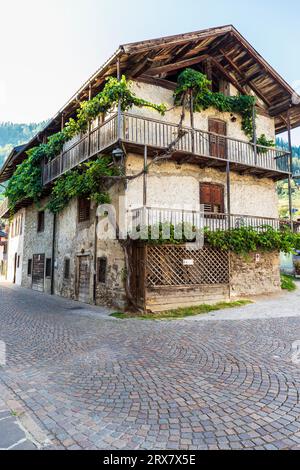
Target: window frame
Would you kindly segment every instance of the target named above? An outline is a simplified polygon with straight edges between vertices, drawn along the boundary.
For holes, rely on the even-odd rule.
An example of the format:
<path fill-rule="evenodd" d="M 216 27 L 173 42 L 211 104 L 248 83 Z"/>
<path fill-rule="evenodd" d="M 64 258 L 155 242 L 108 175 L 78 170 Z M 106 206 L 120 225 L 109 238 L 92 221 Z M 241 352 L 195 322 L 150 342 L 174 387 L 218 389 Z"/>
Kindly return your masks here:
<path fill-rule="evenodd" d="M 37 233 L 43 233 L 45 230 L 45 212 L 43 209 L 42 211 L 38 211 L 37 216 Z"/>
<path fill-rule="evenodd" d="M 64 280 L 70 280 L 70 258 L 65 258 L 64 261 L 63 272 L 63 276 Z"/>
<path fill-rule="evenodd" d="M 98 284 L 100 284 L 105 285 L 107 281 L 107 269 L 108 261 L 106 256 L 102 256 L 97 258 L 97 280 Z M 104 262 L 104 267 L 100 264 Z"/>
<path fill-rule="evenodd" d="M 52 277 L 52 258 L 46 258 L 45 263 L 45 278 L 49 279 L 50 278 Z"/>
<path fill-rule="evenodd" d="M 31 258 L 29 258 L 27 262 L 27 275 L 28 277 L 32 277 L 33 260 L 32 258 Z"/>

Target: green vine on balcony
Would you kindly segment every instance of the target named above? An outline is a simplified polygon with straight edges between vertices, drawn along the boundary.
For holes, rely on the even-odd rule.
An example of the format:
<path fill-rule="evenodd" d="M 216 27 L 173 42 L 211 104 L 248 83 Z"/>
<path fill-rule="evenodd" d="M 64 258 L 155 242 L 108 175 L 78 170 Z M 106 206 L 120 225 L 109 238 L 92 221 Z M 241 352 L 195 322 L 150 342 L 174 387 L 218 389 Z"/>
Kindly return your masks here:
<path fill-rule="evenodd" d="M 56 213 L 61 212 L 68 204 L 72 198 L 80 196 L 88 198 L 95 201 L 98 204 L 103 204 L 110 203 L 110 198 L 106 188 L 107 182 L 102 181 L 104 176 L 115 176 L 119 174 L 118 168 L 113 163 L 111 156 L 102 156 L 94 161 L 83 163 L 73 170 L 70 170 L 55 181 L 47 207 L 51 212 Z"/>
<path fill-rule="evenodd" d="M 26 159 L 16 169 L 8 184 L 5 194 L 9 201 L 9 207 L 12 214 L 18 203 L 27 199 L 31 199 L 37 204 L 42 195 L 42 185 L 41 162 L 51 160 L 61 152 L 65 143 L 81 132 L 86 132 L 90 122 L 97 118 L 99 114 L 108 112 L 116 108 L 120 99 L 121 109 L 124 113 L 133 106 L 150 108 L 164 115 L 167 107 L 163 104 L 155 104 L 137 97 L 130 89 L 130 84 L 123 75 L 120 81 L 113 77 L 109 77 L 102 91 L 89 101 L 82 102 L 77 112 L 76 119 L 71 118 L 61 131 L 49 137 L 47 144 L 42 144 L 28 151 Z M 100 171 L 105 176 L 110 176 L 112 162 L 104 158 L 102 163 L 90 164 L 87 179 L 82 177 L 82 171 L 76 170 L 68 173 L 66 177 L 59 178 L 55 184 L 51 195 L 49 204 L 52 210 L 57 211 L 59 207 L 64 208 L 62 198 L 58 197 L 58 190 L 62 191 L 66 200 L 70 200 L 74 193 L 79 196 L 79 188 L 82 188 L 82 194 L 87 192 L 86 182 L 89 182 L 91 188 L 88 192 L 91 197 L 99 200 L 103 199 L 105 195 L 100 196 L 99 190 L 95 186 L 95 181 L 99 182 Z M 73 189 L 73 184 L 77 184 L 78 188 Z"/>
<path fill-rule="evenodd" d="M 254 127 L 253 118 L 253 108 L 255 104 L 255 97 L 247 95 L 233 96 L 226 96 L 222 93 L 219 92 L 215 93 L 210 90 L 211 83 L 205 75 L 195 70 L 189 68 L 186 69 L 178 76 L 177 87 L 174 93 L 174 99 L 176 105 L 182 104 L 183 99 L 186 94 L 192 93 L 193 101 L 193 111 L 198 112 L 213 107 L 221 112 L 238 113 L 242 118 L 242 128 L 246 135 L 251 139 L 253 138 L 253 131 Z"/>
<path fill-rule="evenodd" d="M 215 248 L 225 251 L 233 252 L 239 255 L 246 255 L 250 253 L 259 251 L 268 252 L 276 251 L 288 254 L 294 253 L 296 250 L 300 250 L 300 234 L 292 232 L 289 228 L 284 227 L 280 230 L 276 230 L 270 226 L 265 225 L 257 228 L 247 227 L 234 228 L 229 230 L 220 230 L 212 231 L 208 228 L 204 229 L 203 234 L 205 243 Z M 197 229 L 189 224 L 179 224 L 176 226 L 165 223 L 163 224 L 155 225 L 148 227 L 143 227 L 140 229 L 141 233 L 140 239 L 146 243 L 155 245 L 172 244 L 180 244 L 195 241 Z M 167 240 L 163 236 L 167 227 L 170 231 L 170 235 Z M 191 234 L 195 233 L 195 240 L 183 234 Z M 152 239 L 151 234 L 158 234 L 157 239 Z"/>

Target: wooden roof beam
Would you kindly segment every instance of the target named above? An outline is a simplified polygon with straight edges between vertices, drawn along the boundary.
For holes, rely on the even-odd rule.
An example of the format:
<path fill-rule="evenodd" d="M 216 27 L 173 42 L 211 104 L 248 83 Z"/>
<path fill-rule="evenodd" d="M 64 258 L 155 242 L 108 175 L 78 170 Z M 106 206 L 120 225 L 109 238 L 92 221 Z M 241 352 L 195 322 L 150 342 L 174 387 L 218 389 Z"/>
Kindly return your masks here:
<path fill-rule="evenodd" d="M 147 71 L 147 75 L 151 75 L 151 76 L 178 70 L 182 68 L 183 68 L 200 63 L 208 58 L 208 55 L 202 55 L 204 56 L 200 56 L 189 59 L 183 60 L 172 64 L 168 64 L 157 67 L 154 67 Z"/>
<path fill-rule="evenodd" d="M 211 57 L 212 62 L 228 80 L 230 82 L 235 86 L 240 93 L 245 94 L 247 94 L 246 93 L 245 89 L 241 86 L 235 78 L 230 75 L 227 71 L 217 60 L 212 57 L 212 59 Z"/>
<path fill-rule="evenodd" d="M 270 106 L 270 102 L 265 97 L 251 81 L 251 79 L 246 77 L 245 75 L 233 61 L 228 56 L 226 52 L 222 50 L 221 51 L 223 55 L 223 56 L 231 66 L 237 73 L 245 83 L 249 85 L 259 98 L 269 106 Z"/>
<path fill-rule="evenodd" d="M 271 116 L 274 117 L 288 111 L 290 108 L 292 104 L 291 101 L 291 99 L 289 98 L 275 105 L 270 107 L 269 111 Z"/>

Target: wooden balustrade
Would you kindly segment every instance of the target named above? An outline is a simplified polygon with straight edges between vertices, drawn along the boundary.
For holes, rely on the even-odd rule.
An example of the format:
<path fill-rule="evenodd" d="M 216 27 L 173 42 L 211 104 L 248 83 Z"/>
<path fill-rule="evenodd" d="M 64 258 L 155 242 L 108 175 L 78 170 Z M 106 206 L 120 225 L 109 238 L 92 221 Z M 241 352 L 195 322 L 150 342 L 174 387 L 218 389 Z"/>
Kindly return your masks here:
<path fill-rule="evenodd" d="M 5 215 L 8 213 L 9 209 L 9 203 L 8 198 L 5 198 L 2 202 L 1 200 L 0 207 L 0 219 Z"/>
<path fill-rule="evenodd" d="M 109 119 L 88 133 L 82 136 L 72 145 L 50 162 L 44 163 L 43 172 L 43 183 L 48 184 L 59 176 L 95 155 L 108 150 L 117 142 L 119 137 L 125 143 L 137 146 L 147 146 L 156 149 L 166 149 L 176 139 L 178 131 L 178 125 L 141 116 L 124 113 L 120 120 L 121 129 L 118 133 L 118 114 L 114 115 Z M 176 145 L 176 151 L 187 153 L 217 161 L 229 161 L 238 166 L 260 169 L 264 171 L 279 172 L 288 174 L 290 170 L 289 153 L 284 150 L 260 146 L 256 146 L 252 143 L 231 138 L 196 129 L 184 128 L 185 134 Z"/>
<path fill-rule="evenodd" d="M 155 226 L 162 224 L 177 226 L 183 223 L 195 228 L 202 229 L 206 227 L 213 231 L 220 230 L 225 230 L 244 227 L 250 227 L 260 231 L 264 226 L 269 226 L 278 231 L 282 225 L 282 221 L 276 218 L 263 217 L 259 216 L 204 212 L 181 209 L 173 209 L 149 207 L 141 207 L 143 208 L 134 209 L 130 212 L 129 225 L 131 230 L 135 230 L 140 227 Z"/>

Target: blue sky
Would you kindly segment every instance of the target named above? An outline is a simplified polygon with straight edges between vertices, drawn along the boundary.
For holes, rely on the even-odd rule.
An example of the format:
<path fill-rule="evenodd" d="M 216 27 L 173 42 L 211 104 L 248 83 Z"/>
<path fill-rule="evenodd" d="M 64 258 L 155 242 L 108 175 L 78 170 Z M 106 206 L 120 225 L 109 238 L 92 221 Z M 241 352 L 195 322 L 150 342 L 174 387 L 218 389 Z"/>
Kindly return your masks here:
<path fill-rule="evenodd" d="M 300 81 L 300 67 L 298 49 L 300 30 L 300 4 L 295 0 L 283 2 L 269 0 L 245 2 L 228 0 L 204 0 L 112 0 L 9 0 L 0 0 L 1 21 L 0 36 L 1 46 L 0 103 L 0 121 L 26 122 L 42 120 L 54 115 L 82 84 L 115 50 L 119 44 L 167 35 L 192 31 L 227 24 L 234 24 L 251 43 L 289 83 L 294 84 Z M 294 141 L 300 145 L 300 131 L 295 131 Z"/>

